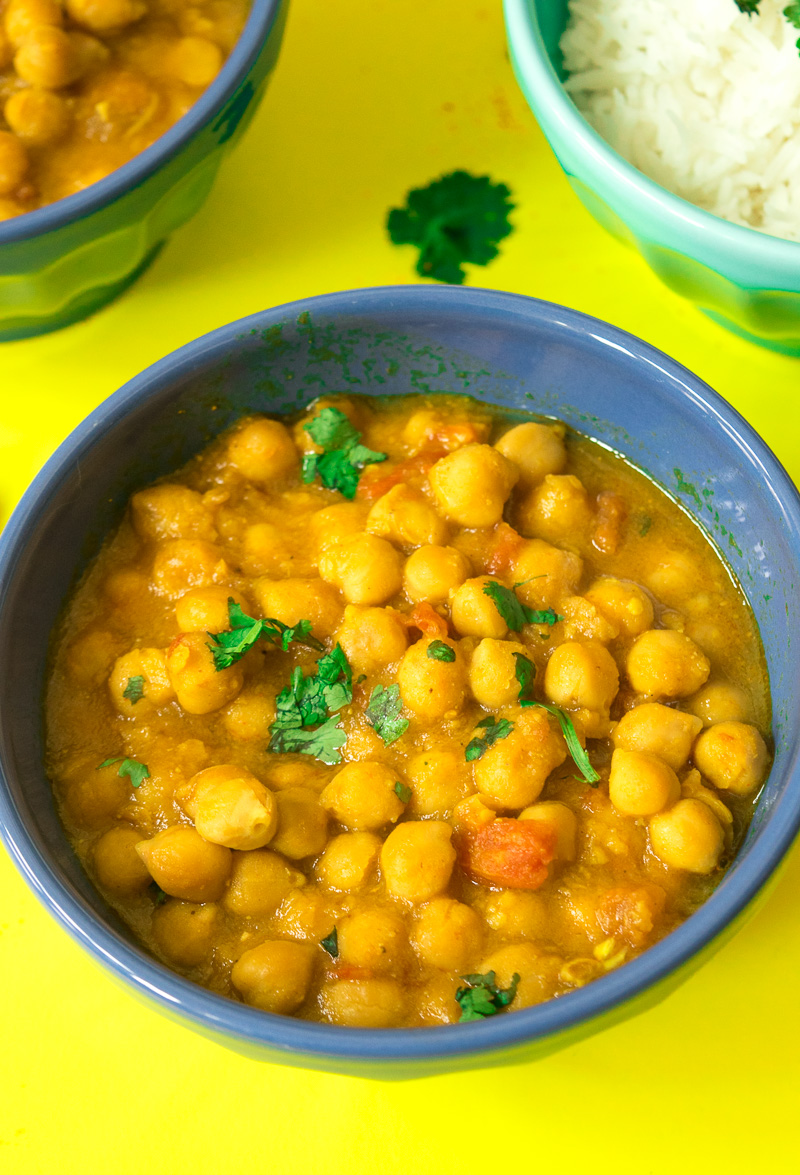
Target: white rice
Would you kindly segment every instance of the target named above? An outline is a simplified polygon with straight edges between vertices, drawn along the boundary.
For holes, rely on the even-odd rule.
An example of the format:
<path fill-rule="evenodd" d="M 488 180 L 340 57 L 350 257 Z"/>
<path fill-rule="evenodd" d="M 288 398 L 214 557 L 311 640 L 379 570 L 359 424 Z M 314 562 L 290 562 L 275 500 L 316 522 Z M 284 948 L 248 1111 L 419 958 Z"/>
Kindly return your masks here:
<path fill-rule="evenodd" d="M 800 240 L 800 55 L 796 43 L 800 33 L 782 15 L 788 0 L 762 0 L 757 15 L 742 14 L 734 0 L 570 0 L 570 21 L 560 43 L 569 77 L 565 85 L 581 111 L 609 144 L 646 175 L 683 198 L 727 220 L 791 240 Z"/>

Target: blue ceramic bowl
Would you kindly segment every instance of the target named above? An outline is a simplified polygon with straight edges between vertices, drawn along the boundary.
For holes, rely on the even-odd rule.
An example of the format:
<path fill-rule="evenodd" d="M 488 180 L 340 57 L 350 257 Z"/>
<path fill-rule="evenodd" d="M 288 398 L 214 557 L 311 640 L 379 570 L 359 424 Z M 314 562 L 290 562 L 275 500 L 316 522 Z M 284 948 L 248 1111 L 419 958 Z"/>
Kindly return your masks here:
<path fill-rule="evenodd" d="M 0 342 L 53 331 L 90 315 L 125 290 L 151 263 L 171 233 L 197 212 L 208 195 L 222 160 L 246 127 L 265 91 L 267 80 L 277 60 L 289 0 L 253 0 L 251 13 L 242 35 L 217 78 L 185 116 L 140 155 L 87 189 L 37 210 L 0 223 Z"/>
<path fill-rule="evenodd" d="M 800 498 L 770 450 L 728 404 L 692 374 L 645 343 L 607 324 L 560 307 L 515 295 L 455 287 L 415 286 L 337 293 L 269 310 L 200 338 L 147 370 L 102 404 L 63 444 L 34 481 L 0 539 L 0 824 L 7 847 L 29 884 L 51 913 L 109 972 L 155 1008 L 230 1047 L 257 1058 L 362 1075 L 401 1077 L 522 1060 L 554 1050 L 662 999 L 735 929 L 783 858 L 800 823 L 799 733 L 800 666 L 789 637 L 800 625 Z M 680 928 L 635 960 L 586 987 L 548 1003 L 477 1023 L 421 1030 L 353 1030 L 275 1017 L 195 986 L 149 957 L 92 887 L 65 839 L 42 766 L 41 708 L 48 639 L 66 595 L 135 490 L 179 466 L 245 411 L 292 412 L 320 393 L 344 391 L 378 394 L 465 392 L 498 405 L 556 416 L 627 456 L 670 491 L 719 546 L 749 595 L 761 629 L 772 681 L 777 752 L 773 771 L 740 854 L 709 901 Z"/>
<path fill-rule="evenodd" d="M 509 45 L 513 66 L 525 96 L 578 197 L 597 220 L 619 240 L 636 248 L 663 282 L 727 328 L 755 342 L 792 355 L 800 355 L 800 243 L 783 240 L 721 219 L 678 197 L 642 174 L 609 146 L 580 113 L 561 84 L 563 65 L 558 43 L 567 21 L 567 0 L 504 0 Z"/>

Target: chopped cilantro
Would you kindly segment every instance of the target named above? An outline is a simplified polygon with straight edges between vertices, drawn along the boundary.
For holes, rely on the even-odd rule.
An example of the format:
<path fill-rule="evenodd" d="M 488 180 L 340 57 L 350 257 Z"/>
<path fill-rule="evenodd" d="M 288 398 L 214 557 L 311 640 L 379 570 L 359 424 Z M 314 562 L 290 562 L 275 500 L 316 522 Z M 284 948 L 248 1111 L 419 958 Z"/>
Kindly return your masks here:
<path fill-rule="evenodd" d="M 144 697 L 144 683 L 145 679 L 143 675 L 133 675 L 128 680 L 122 695 L 134 705 Z"/>
<path fill-rule="evenodd" d="M 120 762 L 119 769 L 117 773 L 120 777 L 129 777 L 132 787 L 137 788 L 150 776 L 149 768 L 143 763 L 131 758 L 116 757 L 107 759 L 98 766 L 98 770 Z"/>
<path fill-rule="evenodd" d="M 456 657 L 455 650 L 448 644 L 441 639 L 432 640 L 427 649 L 427 657 L 436 660 L 448 663 L 454 662 Z"/>
<path fill-rule="evenodd" d="M 154 880 L 148 887 L 152 895 L 154 904 L 157 908 L 166 902 L 168 896 L 166 892 L 159 887 L 157 883 Z"/>
<path fill-rule="evenodd" d="M 233 598 L 229 596 L 228 607 L 230 630 L 208 635 L 214 643 L 208 646 L 212 653 L 215 668 L 218 672 L 228 668 L 240 659 L 255 646 L 259 639 L 263 637 L 279 645 L 285 652 L 293 641 L 319 651 L 324 650 L 324 645 L 316 638 L 310 635 L 312 626 L 309 620 L 301 620 L 291 627 L 274 618 L 258 620 L 248 616 Z"/>
<path fill-rule="evenodd" d="M 483 974 L 471 974 L 460 977 L 468 986 L 457 989 L 455 997 L 461 1008 L 460 1022 L 480 1020 L 496 1014 L 506 1008 L 515 997 L 520 978 L 518 973 L 513 974 L 510 985 L 507 989 L 501 989 L 496 984 L 496 975 L 493 970 Z"/>
<path fill-rule="evenodd" d="M 336 712 L 352 701 L 352 670 L 341 647 L 338 643 L 333 650 L 319 659 L 316 675 L 306 676 L 299 665 L 292 672 L 290 684 L 283 689 L 276 699 L 276 717 L 270 728 L 268 751 L 278 753 L 301 753 L 313 755 L 323 762 L 333 764 L 341 761 L 340 748 L 346 743 L 346 734 L 337 724 Z M 316 730 L 307 729 L 317 726 Z"/>
<path fill-rule="evenodd" d="M 758 12 L 759 8 L 760 0 L 734 0 L 740 11 L 748 15 L 751 15 Z"/>
<path fill-rule="evenodd" d="M 489 715 L 477 724 L 478 729 L 485 729 L 485 734 L 481 736 L 477 735 L 467 744 L 465 755 L 467 761 L 473 761 L 480 758 L 498 740 L 506 738 L 514 728 L 514 723 L 506 719 L 497 719 L 493 716 Z"/>
<path fill-rule="evenodd" d="M 407 804 L 411 800 L 412 794 L 411 788 L 400 781 L 397 781 L 394 786 L 395 792 L 403 804 Z"/>
<path fill-rule="evenodd" d="M 511 631 L 520 631 L 525 624 L 541 624 L 551 626 L 564 618 L 552 609 L 538 610 L 529 608 L 519 600 L 514 589 L 507 587 L 491 579 L 483 586 L 483 591 L 493 602 L 499 614 Z"/>
<path fill-rule="evenodd" d="M 463 284 L 465 278 L 464 263 L 485 265 L 498 255 L 497 243 L 514 231 L 507 217 L 515 206 L 510 200 L 511 191 L 504 183 L 492 183 L 490 176 L 475 176 L 463 170 L 457 170 L 429 183 L 426 187 L 409 190 L 404 208 L 393 208 L 388 215 L 387 228 L 390 239 L 395 245 L 410 244 L 420 249 L 416 269 L 421 276 L 448 283 Z"/>
<path fill-rule="evenodd" d="M 341 762 L 340 748 L 346 744 L 346 733 L 338 724 L 338 716 L 334 715 L 323 724 L 313 729 L 287 728 L 276 729 L 274 723 L 271 729 L 271 737 L 268 750 L 274 753 L 299 753 L 313 756 L 322 762 L 331 765 Z"/>
<path fill-rule="evenodd" d="M 336 959 L 339 953 L 338 942 L 338 934 L 337 929 L 335 925 L 330 934 L 320 941 L 320 945 L 329 955 L 332 959 Z"/>
<path fill-rule="evenodd" d="M 323 453 L 309 453 L 304 456 L 302 464 L 302 477 L 304 482 L 312 482 L 317 474 L 326 488 L 338 490 L 345 498 L 354 499 L 361 472 L 364 466 L 385 461 L 388 454 L 373 451 L 360 444 L 360 433 L 341 410 L 327 406 L 321 410 L 314 419 L 303 426 L 314 442 L 323 449 Z"/>
<path fill-rule="evenodd" d="M 514 652 L 516 665 L 515 674 L 520 685 L 519 696 L 520 705 L 524 707 L 531 706 L 543 708 L 558 719 L 569 752 L 584 780 L 594 787 L 599 783 L 600 777 L 593 767 L 586 751 L 581 744 L 572 721 L 566 712 L 559 707 L 552 704 L 539 701 L 531 696 L 535 670 L 529 659 L 522 654 Z"/>
<path fill-rule="evenodd" d="M 645 537 L 648 533 L 652 525 L 652 518 L 649 516 L 644 516 L 640 525 L 639 533 L 640 537 Z"/>
<path fill-rule="evenodd" d="M 796 28 L 800 29 L 800 3 L 794 2 L 786 6 L 783 10 L 783 15 L 790 24 Z M 800 43 L 797 47 L 800 48 Z"/>
<path fill-rule="evenodd" d="M 386 688 L 377 684 L 372 691 L 365 712 L 365 718 L 374 728 L 387 746 L 403 735 L 409 726 L 409 720 L 400 716 L 403 705 L 398 684 L 394 684 Z"/>

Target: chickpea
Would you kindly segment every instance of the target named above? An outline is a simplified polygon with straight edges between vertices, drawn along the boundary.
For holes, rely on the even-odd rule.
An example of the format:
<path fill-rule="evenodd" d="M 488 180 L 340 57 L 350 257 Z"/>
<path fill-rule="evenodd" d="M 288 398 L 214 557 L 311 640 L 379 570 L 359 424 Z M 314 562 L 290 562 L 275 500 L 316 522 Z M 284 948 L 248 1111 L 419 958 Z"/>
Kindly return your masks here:
<path fill-rule="evenodd" d="M 547 712 L 541 709 L 522 710 L 514 720 L 514 728 L 506 738 L 497 741 L 473 765 L 474 779 L 481 796 L 490 806 L 501 809 L 521 809 L 533 803 L 539 796 L 550 773 L 566 759 L 566 749 L 562 737 L 556 730 Z"/>
<path fill-rule="evenodd" d="M 521 643 L 484 638 L 474 651 L 469 668 L 469 684 L 474 698 L 482 706 L 488 709 L 499 709 L 516 701 L 519 695 L 520 684 L 516 676 L 517 663 L 513 654 L 528 655 L 528 649 Z"/>
<path fill-rule="evenodd" d="M 176 619 L 179 629 L 183 632 L 217 633 L 230 630 L 229 607 L 229 600 L 233 599 L 245 612 L 249 613 L 249 605 L 241 594 L 226 585 L 213 585 L 191 589 L 180 598 L 175 605 Z"/>
<path fill-rule="evenodd" d="M 408 953 L 408 939 L 402 919 L 392 909 L 379 908 L 358 910 L 343 919 L 338 926 L 338 936 L 339 960 L 341 964 L 362 968 L 375 973 L 396 973 Z"/>
<path fill-rule="evenodd" d="M 554 650 L 547 664 L 544 679 L 544 691 L 548 700 L 561 707 L 569 709 L 581 708 L 607 715 L 619 687 L 619 675 L 616 663 L 611 655 L 602 645 L 566 642 Z"/>
<path fill-rule="evenodd" d="M 197 967 L 211 956 L 219 917 L 219 907 L 212 903 L 203 905 L 171 899 L 154 911 L 151 927 L 153 938 L 158 949 L 173 963 L 186 967 Z"/>
<path fill-rule="evenodd" d="M 428 447 L 434 442 L 449 452 L 468 443 L 485 440 L 489 432 L 489 421 L 465 420 L 455 420 L 431 408 L 424 408 L 412 413 L 403 429 L 402 438 L 412 454 L 416 454 Z"/>
<path fill-rule="evenodd" d="M 236 740 L 244 742 L 267 741 L 270 735 L 270 727 L 276 717 L 276 707 L 273 699 L 258 692 L 243 690 L 225 709 L 222 714 L 222 723 L 227 733 Z"/>
<path fill-rule="evenodd" d="M 153 578 L 157 588 L 163 594 L 175 599 L 186 593 L 189 588 L 210 586 L 227 580 L 230 572 L 219 548 L 202 540 L 188 539 L 176 539 L 160 543 L 157 549 L 153 566 Z"/>
<path fill-rule="evenodd" d="M 116 30 L 139 20 L 147 11 L 146 4 L 141 0 L 66 0 L 66 5 L 69 16 L 78 24 L 96 31 L 105 31 Z"/>
<path fill-rule="evenodd" d="M 413 903 L 425 902 L 442 893 L 448 885 L 456 857 L 455 850 L 451 844 L 452 828 L 446 821 L 405 821 L 390 832 L 383 845 L 380 858 L 382 875 L 387 889 L 391 895 Z"/>
<path fill-rule="evenodd" d="M 124 805 L 128 802 L 131 792 L 130 780 L 118 775 L 119 763 L 91 772 L 72 781 L 66 791 L 65 802 L 66 812 L 71 822 L 86 831 L 97 831 L 107 826 L 109 821 L 118 817 Z"/>
<path fill-rule="evenodd" d="M 341 769 L 321 793 L 320 804 L 340 823 L 355 831 L 374 831 L 396 821 L 404 811 L 404 806 L 395 789 L 399 778 L 397 772 L 380 762 L 363 761 L 351 763 Z"/>
<path fill-rule="evenodd" d="M 424 986 L 417 992 L 417 1014 L 422 1025 L 431 1026 L 456 1023 L 460 1017 L 461 1010 L 455 998 L 460 982 L 454 976 L 439 972 L 428 977 Z"/>
<path fill-rule="evenodd" d="M 275 940 L 266 942 L 243 953 L 234 965 L 231 974 L 231 982 L 245 1002 L 264 1011 L 285 1015 L 295 1012 L 305 1000 L 311 983 L 315 951 L 311 944 L 299 942 Z"/>
<path fill-rule="evenodd" d="M 612 736 L 615 747 L 633 751 L 641 751 L 657 756 L 675 771 L 680 770 L 688 760 L 692 745 L 702 725 L 699 718 L 659 703 L 644 703 L 627 712 L 615 727 Z"/>
<path fill-rule="evenodd" d="M 750 708 L 747 696 L 743 690 L 727 682 L 717 681 L 707 683 L 699 692 L 688 699 L 687 705 L 691 712 L 700 718 L 704 727 L 719 723 L 735 721 L 746 721 L 749 716 Z"/>
<path fill-rule="evenodd" d="M 223 63 L 222 51 L 214 42 L 203 37 L 187 36 L 178 40 L 167 53 L 167 69 L 186 85 L 197 87 L 207 87 L 219 73 Z"/>
<path fill-rule="evenodd" d="M 246 527 L 243 537 L 240 561 L 241 568 L 249 575 L 279 575 L 287 571 L 293 570 L 293 559 L 286 538 L 286 532 L 276 525 L 268 522 L 259 522 Z"/>
<path fill-rule="evenodd" d="M 296 472 L 299 462 L 299 454 L 288 430 L 279 422 L 263 418 L 255 418 L 247 422 L 234 433 L 229 442 L 227 454 L 229 463 L 236 468 L 243 477 L 252 482 L 265 485 L 289 476 Z"/>
<path fill-rule="evenodd" d="M 649 630 L 638 637 L 629 651 L 626 663 L 627 676 L 633 688 L 639 693 L 653 697 L 682 698 L 695 693 L 706 681 L 710 672 L 710 661 L 690 638 L 679 632 L 668 630 Z"/>
<path fill-rule="evenodd" d="M 223 900 L 223 906 L 234 914 L 246 917 L 263 917 L 272 914 L 290 893 L 305 885 L 305 877 L 301 872 L 290 866 L 279 854 L 267 849 L 244 852 L 233 852 L 230 883 Z"/>
<path fill-rule="evenodd" d="M 491 576 L 483 576 L 466 580 L 450 597 L 452 623 L 460 635 L 487 638 L 501 638 L 507 634 L 508 629 L 494 601 L 484 590 L 487 583 L 498 582 Z"/>
<path fill-rule="evenodd" d="M 539 483 L 547 474 L 559 474 L 566 464 L 567 456 L 563 438 L 564 430 L 562 425 L 546 425 L 530 422 L 511 427 L 495 444 L 495 448 L 518 467 L 520 485 L 527 488 Z"/>
<path fill-rule="evenodd" d="M 25 147 L 19 138 L 7 131 L 0 131 L 0 197 L 13 193 L 23 181 L 28 171 L 28 157 Z"/>
<path fill-rule="evenodd" d="M 157 542 L 178 539 L 197 539 L 212 543 L 217 536 L 211 512 L 205 504 L 202 495 L 186 486 L 169 483 L 163 483 L 143 490 L 133 495 L 130 506 L 132 523 L 137 534 L 144 539 Z"/>
<path fill-rule="evenodd" d="M 420 908 L 411 936 L 412 944 L 421 962 L 426 965 L 444 970 L 464 971 L 481 950 L 483 935 L 480 917 L 470 907 L 450 898 L 435 898 Z"/>
<path fill-rule="evenodd" d="M 484 891 L 480 900 L 480 908 L 485 920 L 491 928 L 504 938 L 536 939 L 546 936 L 548 920 L 547 906 L 541 895 L 533 892 L 518 890 L 503 890 L 499 891 Z"/>
<path fill-rule="evenodd" d="M 320 853 L 326 844 L 328 819 L 327 814 L 316 794 L 308 788 L 294 787 L 277 792 L 278 818 L 278 830 L 272 842 L 272 847 L 290 859 L 297 860 Z"/>
<path fill-rule="evenodd" d="M 429 481 L 439 507 L 446 517 L 464 527 L 477 528 L 495 526 L 501 519 L 505 503 L 519 476 L 517 467 L 499 452 L 486 444 L 467 444 L 435 463 L 429 472 Z"/>
<path fill-rule="evenodd" d="M 680 783 L 674 770 L 655 755 L 643 751 L 618 749 L 613 752 L 609 780 L 609 797 L 616 810 L 625 816 L 636 817 L 652 816 L 676 802 L 680 796 Z"/>
<path fill-rule="evenodd" d="M 163 650 L 151 648 L 133 649 L 115 660 L 108 683 L 112 700 L 118 712 L 124 716 L 140 718 L 148 715 L 175 699 L 175 692 L 167 674 L 166 659 Z M 137 684 L 141 684 L 141 697 L 136 702 L 126 695 L 126 690 L 135 694 L 139 691 L 134 688 Z M 141 683 L 137 683 L 136 678 L 143 678 Z"/>
<path fill-rule="evenodd" d="M 71 44 L 75 57 L 77 78 L 82 79 L 106 66 L 111 58 L 111 49 L 98 38 L 90 34 L 78 31 L 71 31 L 69 35 Z"/>
<path fill-rule="evenodd" d="M 459 831 L 476 831 L 497 818 L 497 813 L 493 807 L 489 807 L 478 794 L 473 794 L 455 803 L 450 820 L 454 828 Z"/>
<path fill-rule="evenodd" d="M 340 644 L 355 672 L 371 674 L 399 661 L 405 652 L 408 644 L 407 629 L 401 621 L 398 613 L 386 608 L 346 605 L 343 621 L 336 634 L 336 642 Z"/>
<path fill-rule="evenodd" d="M 539 538 L 560 545 L 579 546 L 586 541 L 592 522 L 593 513 L 585 488 L 578 478 L 570 474 L 547 474 L 541 484 L 534 487 L 520 503 L 516 511 L 517 527 L 523 535 Z"/>
<path fill-rule="evenodd" d="M 95 629 L 83 632 L 70 646 L 67 655 L 67 666 L 70 678 L 83 686 L 97 685 L 108 677 L 118 652 L 118 644 L 114 636 L 107 631 Z"/>
<path fill-rule="evenodd" d="M 14 67 L 19 77 L 32 85 L 50 89 L 57 89 L 71 84 L 79 75 L 79 60 L 70 37 L 62 28 L 46 25 L 35 28 L 24 40 L 14 56 Z"/>
<path fill-rule="evenodd" d="M 346 1027 L 373 1028 L 386 1028 L 399 1025 L 404 1018 L 406 994 L 399 981 L 386 977 L 370 979 L 356 980 L 341 980 L 323 985 L 320 995 L 320 1004 L 323 1016 L 328 1022 Z"/>
<path fill-rule="evenodd" d="M 565 804 L 557 801 L 541 801 L 525 808 L 519 815 L 519 820 L 532 820 L 548 824 L 555 829 L 558 836 L 555 853 L 556 859 L 569 862 L 575 860 L 577 853 L 576 845 L 578 822 L 576 814 Z"/>
<path fill-rule="evenodd" d="M 408 811 L 416 817 L 433 816 L 444 819 L 455 806 L 461 800 L 472 790 L 471 774 L 462 752 L 429 750 L 415 756 L 406 763 L 406 774 L 412 793 Z"/>
<path fill-rule="evenodd" d="M 337 503 L 312 514 L 309 521 L 309 528 L 312 546 L 318 556 L 328 547 L 346 539 L 362 533 L 365 527 L 369 509 L 365 503 L 355 501 Z"/>
<path fill-rule="evenodd" d="M 681 799 L 671 808 L 654 816 L 649 823 L 650 844 L 655 855 L 669 867 L 699 874 L 708 874 L 717 866 L 724 842 L 724 833 L 718 819 L 707 805 L 700 799 Z"/>
<path fill-rule="evenodd" d="M 353 536 L 325 549 L 320 558 L 319 567 L 321 578 L 339 588 L 348 603 L 371 605 L 383 604 L 400 590 L 402 584 L 401 555 L 385 540 L 366 533 Z"/>
<path fill-rule="evenodd" d="M 403 577 L 403 590 L 410 601 L 417 602 L 441 603 L 448 599 L 449 594 L 459 588 L 470 573 L 469 562 L 463 554 L 453 547 L 429 545 L 420 547 L 410 555 L 405 565 Z"/>
<path fill-rule="evenodd" d="M 167 650 L 166 659 L 167 674 L 182 709 L 189 714 L 206 714 L 219 709 L 231 702 L 243 686 L 243 674 L 239 662 L 218 672 L 215 668 L 212 654 L 206 633 L 184 633 L 173 641 Z"/>
<path fill-rule="evenodd" d="M 334 915 L 329 901 L 324 894 L 309 886 L 305 886 L 292 891 L 285 897 L 274 918 L 274 930 L 285 937 L 303 941 L 312 941 L 316 944 L 332 932 L 334 925 Z"/>
<path fill-rule="evenodd" d="M 668 551 L 663 554 L 661 560 L 647 576 L 645 580 L 647 586 L 657 598 L 673 607 L 679 607 L 697 594 L 697 585 L 703 582 L 703 574 L 695 559 L 690 554 L 680 551 Z"/>
<path fill-rule="evenodd" d="M 173 825 L 156 834 L 152 839 L 139 841 L 136 849 L 152 877 L 163 891 L 172 896 L 198 903 L 218 900 L 222 896 L 232 865 L 230 849 L 205 841 L 194 828 L 186 825 Z"/>
<path fill-rule="evenodd" d="M 558 971 L 561 961 L 545 955 L 531 942 L 502 946 L 483 960 L 478 969 L 482 975 L 491 970 L 495 972 L 497 985 L 504 990 L 510 986 L 514 974 L 518 974 L 520 978 L 515 997 L 510 1007 L 515 1010 L 541 1003 L 555 993 Z"/>
<path fill-rule="evenodd" d="M 763 783 L 768 769 L 769 753 L 763 738 L 754 726 L 736 721 L 719 723 L 702 732 L 695 745 L 693 756 L 696 767 L 715 787 L 733 792 L 738 795 L 747 795 Z"/>
<path fill-rule="evenodd" d="M 516 589 L 519 599 L 526 605 L 533 608 L 555 607 L 562 596 L 573 594 L 581 577 L 583 565 L 580 557 L 572 552 L 559 549 L 539 539 L 525 541 L 512 567 L 510 577 L 513 582 L 520 585 Z"/>
<path fill-rule="evenodd" d="M 279 580 L 263 578 L 255 580 L 252 590 L 264 617 L 276 619 L 291 627 L 306 619 L 311 621 L 313 634 L 318 638 L 323 639 L 330 637 L 340 623 L 342 616 L 342 604 L 337 591 L 320 578 L 290 578 Z"/>
<path fill-rule="evenodd" d="M 401 484 L 393 487 L 373 504 L 365 524 L 367 532 L 387 539 L 401 546 L 419 547 L 425 544 L 444 544 L 448 536 L 448 527 L 446 523 L 420 492 Z"/>
<path fill-rule="evenodd" d="M 446 642 L 456 653 L 455 661 L 447 662 L 431 658 L 426 654 L 431 641 L 424 637 L 410 647 L 403 656 L 397 672 L 397 678 L 403 703 L 419 717 L 427 721 L 434 721 L 463 708 L 466 696 L 467 674 L 463 658 L 456 644 Z"/>
<path fill-rule="evenodd" d="M 381 846 L 381 840 L 372 833 L 363 831 L 339 834 L 330 841 L 314 867 L 315 874 L 320 883 L 328 888 L 346 891 L 363 889 L 376 868 Z"/>
<path fill-rule="evenodd" d="M 598 611 L 618 627 L 621 632 L 628 636 L 637 636 L 652 627 L 654 616 L 653 605 L 648 595 L 638 585 L 610 577 L 604 576 L 594 581 L 585 594 L 586 598 L 595 605 Z"/>
<path fill-rule="evenodd" d="M 141 892 L 151 884 L 151 875 L 136 850 L 136 846 L 141 840 L 141 834 L 137 829 L 127 826 L 113 828 L 104 834 L 94 847 L 93 860 L 95 871 L 100 885 L 117 895 L 133 895 Z"/>
<path fill-rule="evenodd" d="M 58 0 L 10 0 L 5 9 L 3 21 L 8 39 L 13 46 L 19 47 L 28 36 L 42 26 L 59 27 L 63 25 L 63 12 Z"/>
<path fill-rule="evenodd" d="M 231 764 L 223 764 L 206 768 L 195 775 L 176 797 L 204 840 L 232 849 L 249 850 L 261 848 L 274 838 L 278 825 L 278 808 L 275 795 L 247 770 Z"/>
<path fill-rule="evenodd" d="M 117 608 L 127 610 L 137 605 L 149 594 L 152 585 L 150 579 L 141 572 L 131 567 L 122 567 L 108 575 L 103 584 L 103 589 L 108 598 Z"/>
<path fill-rule="evenodd" d="M 57 141 L 66 134 L 70 123 L 70 113 L 63 99 L 50 91 L 29 88 L 15 92 L 6 102 L 4 108 L 4 116 L 11 129 L 23 143 L 32 146 L 45 146 Z"/>

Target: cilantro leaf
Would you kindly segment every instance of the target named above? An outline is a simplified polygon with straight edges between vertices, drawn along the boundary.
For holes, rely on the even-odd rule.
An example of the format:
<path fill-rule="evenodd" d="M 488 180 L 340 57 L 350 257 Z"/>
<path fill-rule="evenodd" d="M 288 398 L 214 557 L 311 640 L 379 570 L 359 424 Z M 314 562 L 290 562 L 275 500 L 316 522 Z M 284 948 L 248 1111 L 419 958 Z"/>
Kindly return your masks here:
<path fill-rule="evenodd" d="M 144 683 L 145 679 L 143 675 L 133 675 L 128 680 L 122 695 L 134 705 L 144 697 Z"/>
<path fill-rule="evenodd" d="M 758 12 L 759 8 L 760 0 L 734 0 L 740 11 L 748 15 L 751 15 Z"/>
<path fill-rule="evenodd" d="M 116 757 L 105 760 L 98 766 L 98 770 L 120 762 L 117 774 L 121 777 L 129 777 L 132 787 L 137 788 L 143 783 L 145 779 L 150 778 L 149 768 L 143 763 L 131 758 Z"/>
<path fill-rule="evenodd" d="M 473 974 L 460 977 L 467 986 L 458 989 L 455 998 L 461 1008 L 460 1022 L 481 1020 L 498 1013 L 508 1006 L 515 997 L 520 978 L 518 973 L 513 974 L 510 985 L 506 990 L 497 987 L 495 971 L 490 971 L 484 974 Z"/>
<path fill-rule="evenodd" d="M 157 908 L 166 902 L 168 896 L 166 892 L 159 887 L 157 883 L 153 880 L 148 887 L 148 888 L 152 895 L 154 904 Z"/>
<path fill-rule="evenodd" d="M 485 730 L 485 734 L 481 736 L 477 735 L 467 744 L 465 752 L 466 761 L 470 762 L 480 758 L 497 741 L 506 738 L 514 728 L 514 723 L 506 719 L 497 719 L 493 716 L 489 715 L 477 724 L 478 728 Z"/>
<path fill-rule="evenodd" d="M 274 618 L 259 620 L 247 615 L 233 597 L 228 597 L 228 610 L 230 630 L 208 635 L 214 643 L 208 646 L 212 653 L 215 668 L 218 672 L 230 667 L 254 647 L 262 636 L 280 646 L 285 652 L 293 641 L 319 651 L 324 650 L 324 645 L 316 638 L 310 635 L 312 626 L 311 621 L 303 619 L 291 627 Z"/>
<path fill-rule="evenodd" d="M 329 955 L 332 959 L 336 959 L 339 953 L 338 942 L 338 932 L 335 926 L 330 934 L 320 941 L 320 945 Z"/>
<path fill-rule="evenodd" d="M 273 753 L 297 753 L 311 755 L 330 766 L 341 762 L 340 748 L 345 745 L 347 738 L 345 731 L 338 725 L 338 716 L 334 715 L 323 724 L 314 729 L 294 728 L 276 729 L 274 723 L 271 729 L 271 738 L 267 750 Z"/>
<path fill-rule="evenodd" d="M 289 685 L 281 691 L 276 700 L 276 717 L 270 728 L 268 751 L 276 753 L 301 753 L 313 755 L 322 761 L 331 764 L 342 761 L 338 750 L 346 743 L 346 734 L 338 724 L 337 711 L 352 701 L 352 668 L 339 644 L 317 662 L 317 674 L 306 676 L 300 666 L 294 668 Z M 315 731 L 308 727 L 319 727 Z"/>
<path fill-rule="evenodd" d="M 524 707 L 533 706 L 543 708 L 558 719 L 569 752 L 584 780 L 594 787 L 599 783 L 600 777 L 593 767 L 585 749 L 581 744 L 572 721 L 566 712 L 559 707 L 552 704 L 539 701 L 531 696 L 533 681 L 534 669 L 529 659 L 522 654 L 514 652 L 516 665 L 515 674 L 520 685 L 519 698 L 520 705 Z"/>
<path fill-rule="evenodd" d="M 787 5 L 783 10 L 783 14 L 787 21 L 796 28 L 800 29 L 800 3 L 794 2 Z M 800 48 L 800 42 L 797 47 Z"/>
<path fill-rule="evenodd" d="M 377 684 L 372 691 L 365 712 L 365 718 L 374 728 L 387 746 L 403 735 L 409 726 L 409 720 L 400 716 L 403 705 L 398 684 L 393 684 L 387 688 Z"/>
<path fill-rule="evenodd" d="M 436 660 L 443 662 L 450 663 L 454 662 L 456 657 L 455 650 L 448 644 L 441 639 L 432 640 L 427 649 L 427 657 Z"/>
<path fill-rule="evenodd" d="M 396 781 L 393 789 L 403 804 L 407 804 L 411 800 L 412 794 L 411 788 L 400 781 Z"/>
<path fill-rule="evenodd" d="M 310 422 L 303 426 L 313 441 L 323 449 L 323 453 L 307 453 L 302 460 L 302 480 L 308 484 L 318 475 L 326 488 L 338 490 L 345 498 L 354 499 L 361 471 L 366 464 L 378 463 L 387 460 L 387 454 L 373 451 L 360 443 L 361 434 L 342 411 L 333 407 L 325 407 Z"/>
<path fill-rule="evenodd" d="M 396 245 L 413 244 L 420 250 L 415 270 L 422 276 L 462 285 L 465 279 L 464 263 L 485 265 L 498 255 L 497 243 L 514 231 L 507 217 L 515 206 L 510 200 L 511 190 L 503 183 L 492 183 L 490 176 L 475 176 L 463 170 L 457 170 L 433 181 L 425 187 L 409 190 L 404 207 L 390 210 L 386 228 L 391 241 Z"/>
<path fill-rule="evenodd" d="M 483 586 L 483 591 L 493 602 L 499 614 L 511 631 L 520 631 L 525 624 L 541 624 L 550 626 L 565 618 L 561 615 L 556 613 L 553 609 L 537 610 L 529 608 L 519 600 L 514 589 L 505 586 L 491 579 Z"/>
<path fill-rule="evenodd" d="M 652 518 L 646 515 L 643 518 L 640 525 L 639 533 L 640 537 L 645 537 L 648 533 L 652 525 Z"/>

